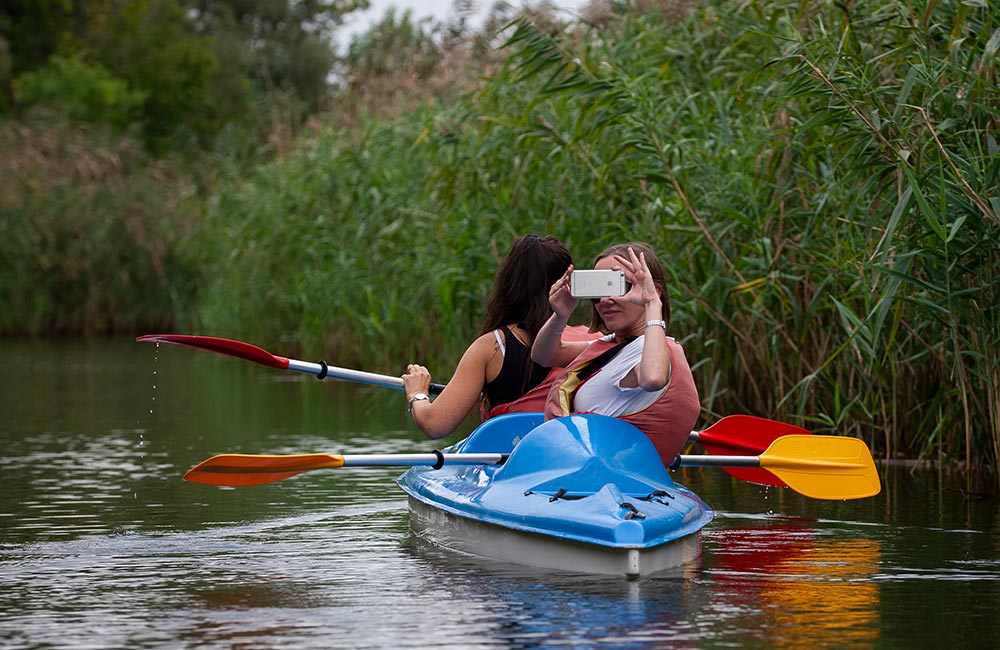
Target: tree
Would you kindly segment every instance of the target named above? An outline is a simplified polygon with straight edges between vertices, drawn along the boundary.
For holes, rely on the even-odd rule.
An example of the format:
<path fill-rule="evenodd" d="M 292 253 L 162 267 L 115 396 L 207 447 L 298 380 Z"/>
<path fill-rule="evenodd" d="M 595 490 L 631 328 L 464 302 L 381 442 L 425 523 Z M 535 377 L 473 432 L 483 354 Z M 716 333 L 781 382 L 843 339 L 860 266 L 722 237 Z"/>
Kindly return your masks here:
<path fill-rule="evenodd" d="M 68 97 L 75 116 L 101 121 L 93 107 L 101 102 L 102 89 L 115 88 L 120 108 L 140 122 L 148 148 L 158 152 L 197 145 L 207 148 L 225 125 L 235 124 L 240 135 L 248 129 L 253 135 L 236 139 L 261 140 L 260 133 L 298 124 L 327 104 L 329 75 L 336 57 L 330 37 L 350 12 L 368 7 L 368 0 L 6 0 L 0 7 L 0 112 L 18 111 L 14 90 L 29 74 L 31 103 L 53 100 L 65 110 Z M 83 80 L 65 72 L 73 66 L 87 74 Z M 136 97 L 144 98 L 138 111 L 131 105 Z M 120 121 L 122 114 L 118 109 L 106 111 Z M 275 124 L 274 115 L 281 115 L 282 124 Z M 68 83 L 65 94 L 57 86 Z"/>
<path fill-rule="evenodd" d="M 252 83 L 249 92 L 266 96 L 279 93 L 298 99 L 300 112 L 306 114 L 319 110 L 325 104 L 328 88 L 327 79 L 336 59 L 330 38 L 351 12 L 368 8 L 368 0 L 193 0 L 192 5 L 193 20 L 199 33 L 212 37 L 219 59 L 240 65 L 240 73 Z"/>

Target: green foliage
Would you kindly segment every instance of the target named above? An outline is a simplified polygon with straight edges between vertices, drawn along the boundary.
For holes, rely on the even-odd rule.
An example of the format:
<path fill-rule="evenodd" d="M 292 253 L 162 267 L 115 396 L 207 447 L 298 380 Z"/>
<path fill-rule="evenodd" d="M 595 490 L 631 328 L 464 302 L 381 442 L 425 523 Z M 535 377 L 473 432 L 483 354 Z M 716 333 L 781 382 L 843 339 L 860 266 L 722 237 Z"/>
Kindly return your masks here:
<path fill-rule="evenodd" d="M 295 99 L 294 109 L 298 120 L 326 106 L 329 92 L 328 78 L 335 62 L 335 55 L 328 40 L 350 12 L 367 8 L 367 0 L 345 1 L 312 0 L 307 2 L 288 0 L 216 0 L 212 2 L 190 3 L 192 20 L 199 33 L 211 39 L 213 51 L 225 70 L 218 80 L 227 89 L 221 94 L 232 95 L 236 91 L 230 86 L 235 78 L 246 83 L 237 93 L 244 98 L 267 97 L 277 94 Z"/>
<path fill-rule="evenodd" d="M 10 72 L 15 77 L 23 73 L 40 67 L 71 38 L 74 23 L 73 0 L 6 0 L 0 7 L 0 38 L 6 43 L 10 56 Z"/>
<path fill-rule="evenodd" d="M 354 126 L 359 120 L 376 116 L 382 119 L 391 119 L 407 113 L 429 102 L 451 105 L 460 97 L 478 86 L 483 69 L 489 67 L 500 56 L 496 51 L 482 46 L 486 36 L 469 34 L 466 28 L 467 3 L 458 2 L 454 8 L 458 14 L 452 22 L 439 22 L 427 19 L 416 22 L 410 10 L 397 15 L 392 8 L 366 31 L 352 38 L 345 53 L 334 68 L 336 82 L 331 104 L 331 114 L 335 116 L 337 124 Z M 498 20 L 495 13 L 490 20 Z"/>
<path fill-rule="evenodd" d="M 371 125 L 357 141 L 340 131 L 330 130 L 307 142 L 283 161 L 262 168 L 254 178 L 220 197 L 203 226 L 211 233 L 196 241 L 230 245 L 199 252 L 199 257 L 213 259 L 208 275 L 212 279 L 201 315 L 205 322 L 229 331 L 250 331 L 266 338 L 297 342 L 306 348 L 325 348 L 343 362 L 385 364 L 388 358 L 385 340 L 389 338 L 411 354 L 445 348 L 454 352 L 472 330 L 488 285 L 480 272 L 471 275 L 472 284 L 462 278 L 469 268 L 492 268 L 497 259 L 481 260 L 487 254 L 461 223 L 428 207 L 436 204 L 431 184 L 420 181 L 433 166 L 436 148 L 420 137 L 420 118 L 397 125 Z M 415 328 L 414 313 L 424 313 L 424 320 Z"/>
<path fill-rule="evenodd" d="M 367 1 L 281 0 L 94 0 L 46 0 L 25 3 L 15 0 L 0 7 L 0 115 L 13 110 L 22 118 L 29 107 L 44 103 L 50 108 L 60 107 L 74 119 L 107 123 L 122 129 L 130 119 L 141 125 L 148 150 L 157 155 L 213 149 L 219 132 L 239 130 L 243 138 L 261 140 L 274 133 L 278 139 L 288 138 L 311 115 L 325 106 L 330 88 L 327 80 L 336 57 L 329 44 L 330 34 L 350 11 L 367 7 Z M 23 104 L 12 102 L 16 93 Z"/>
<path fill-rule="evenodd" d="M 90 33 L 97 59 L 146 96 L 141 119 L 147 143 L 154 152 L 164 152 L 172 141 L 203 143 L 222 126 L 222 118 L 213 102 L 211 87 L 220 74 L 219 62 L 211 52 L 209 40 L 194 33 L 183 7 L 172 0 L 126 0 L 122 5 L 102 17 L 102 30 Z"/>
<path fill-rule="evenodd" d="M 111 75 L 103 66 L 87 64 L 78 58 L 69 59 L 54 54 L 45 66 L 22 76 L 18 87 L 17 100 L 23 110 L 38 105 L 60 109 L 70 120 L 107 123 L 120 130 L 129 126 L 138 114 L 147 95 L 140 91 L 131 90 L 124 81 Z"/>

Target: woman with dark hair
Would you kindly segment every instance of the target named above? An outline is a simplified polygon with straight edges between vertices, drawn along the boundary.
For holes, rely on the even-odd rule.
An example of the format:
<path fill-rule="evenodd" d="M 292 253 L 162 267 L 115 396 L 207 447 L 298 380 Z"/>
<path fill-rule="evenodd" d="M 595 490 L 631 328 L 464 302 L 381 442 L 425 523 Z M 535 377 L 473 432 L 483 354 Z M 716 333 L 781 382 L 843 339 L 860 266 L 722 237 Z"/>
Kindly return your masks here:
<path fill-rule="evenodd" d="M 538 386 L 549 372 L 549 368 L 531 361 L 530 351 L 534 338 L 551 313 L 548 297 L 549 287 L 562 276 L 572 261 L 568 250 L 554 237 L 529 234 L 516 239 L 498 268 L 485 312 L 480 336 L 469 345 L 446 387 L 432 403 L 427 397 L 432 377 L 423 365 L 410 364 L 402 377 L 410 412 L 418 428 L 431 439 L 443 437 L 454 431 L 476 404 L 480 403 L 483 419 Z"/>
<path fill-rule="evenodd" d="M 603 331 L 606 335 L 594 341 L 571 341 L 561 335 L 579 300 L 570 294 L 571 266 L 551 288 L 549 298 L 553 313 L 534 339 L 531 358 L 538 364 L 565 368 L 554 380 L 545 404 L 546 419 L 574 413 L 596 413 L 617 417 L 633 424 L 650 438 L 667 466 L 683 447 L 700 413 L 699 396 L 682 347 L 668 334 L 670 310 L 663 269 L 651 247 L 639 241 L 610 247 L 597 256 L 594 269 L 625 271 L 626 295 L 593 299 L 592 331 Z"/>

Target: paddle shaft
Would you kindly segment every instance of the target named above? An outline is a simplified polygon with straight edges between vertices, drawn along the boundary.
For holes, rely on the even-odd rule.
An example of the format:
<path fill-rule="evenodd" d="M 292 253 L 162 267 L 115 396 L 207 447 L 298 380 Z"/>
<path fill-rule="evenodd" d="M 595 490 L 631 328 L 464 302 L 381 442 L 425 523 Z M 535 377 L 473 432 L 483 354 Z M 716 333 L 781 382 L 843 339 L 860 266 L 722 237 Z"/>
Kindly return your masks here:
<path fill-rule="evenodd" d="M 428 466 L 459 465 L 490 465 L 501 464 L 506 461 L 508 454 L 492 453 L 472 453 L 468 454 L 456 453 L 440 453 L 410 454 L 357 454 L 343 455 L 344 466 Z"/>
<path fill-rule="evenodd" d="M 345 467 L 392 466 L 431 466 L 437 468 L 447 465 L 470 465 L 501 464 L 506 461 L 508 454 L 492 453 L 445 453 L 436 451 L 431 453 L 397 454 L 352 454 L 340 455 L 322 454 L 276 455 L 221 454 L 204 461 L 194 468 L 200 472 L 224 474 L 267 474 L 290 471 L 300 472 L 315 469 L 324 469 Z"/>
<path fill-rule="evenodd" d="M 677 456 L 670 466 L 670 469 L 676 469 L 680 467 L 731 467 L 760 468 L 761 466 L 759 456 L 720 456 L 698 455 L 682 455 Z"/>
<path fill-rule="evenodd" d="M 309 362 L 278 356 L 256 346 L 244 342 L 216 337 L 175 334 L 154 334 L 137 337 L 136 341 L 179 345 L 209 351 L 239 358 L 272 368 L 295 371 L 313 375 L 320 379 L 330 377 L 389 388 L 404 389 L 403 378 L 331 366 L 324 361 L 316 362 Z M 441 384 L 430 384 L 430 394 L 439 394 L 445 386 Z"/>
<path fill-rule="evenodd" d="M 728 467 L 761 468 L 763 464 L 760 456 L 720 456 L 698 455 L 679 455 L 670 468 L 681 467 Z M 811 469 L 821 470 L 831 467 L 831 462 L 824 459 L 795 458 L 790 462 L 782 462 L 782 460 L 772 460 L 766 464 L 769 468 L 806 470 Z M 864 469 L 868 464 L 861 461 L 854 462 L 848 461 L 837 461 L 836 467 L 848 469 Z"/>
<path fill-rule="evenodd" d="M 680 455 L 671 465 L 671 470 L 683 466 L 757 468 L 771 472 L 788 487 L 805 496 L 820 499 L 852 499 L 872 496 L 880 492 L 880 482 L 868 447 L 858 439 L 832 436 L 790 435 L 775 440 L 761 456 L 702 456 Z M 447 464 L 478 465 L 497 465 L 506 462 L 509 454 L 499 453 L 464 454 L 436 451 L 429 454 L 365 454 L 343 455 L 319 454 L 266 455 L 226 454 L 214 456 L 191 469 L 184 477 L 188 480 L 215 485 L 236 487 L 263 484 L 282 480 L 306 471 L 351 466 L 430 466 L 437 469 Z"/>
<path fill-rule="evenodd" d="M 289 370 L 316 375 L 320 380 L 329 377 L 372 385 L 397 389 L 404 389 L 404 383 L 401 377 L 396 377 L 363 371 L 330 366 L 324 362 L 318 363 L 303 361 L 292 359 L 287 359 L 288 363 L 287 369 Z M 439 394 L 443 389 L 445 385 L 437 384 L 430 384 L 430 394 Z"/>

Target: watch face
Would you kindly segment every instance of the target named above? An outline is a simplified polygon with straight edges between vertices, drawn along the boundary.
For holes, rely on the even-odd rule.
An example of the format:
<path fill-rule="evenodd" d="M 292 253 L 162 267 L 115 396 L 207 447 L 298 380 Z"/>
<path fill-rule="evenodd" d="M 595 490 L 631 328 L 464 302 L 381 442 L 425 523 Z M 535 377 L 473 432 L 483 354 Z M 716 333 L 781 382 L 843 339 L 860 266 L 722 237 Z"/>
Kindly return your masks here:
<path fill-rule="evenodd" d="M 429 401 L 428 395 L 421 393 L 416 394 L 408 400 L 408 409 L 412 414 L 412 410 L 413 404 L 417 401 Z"/>

